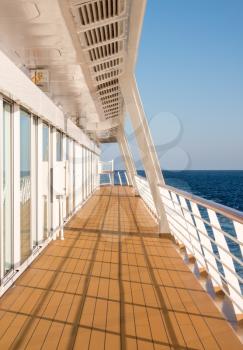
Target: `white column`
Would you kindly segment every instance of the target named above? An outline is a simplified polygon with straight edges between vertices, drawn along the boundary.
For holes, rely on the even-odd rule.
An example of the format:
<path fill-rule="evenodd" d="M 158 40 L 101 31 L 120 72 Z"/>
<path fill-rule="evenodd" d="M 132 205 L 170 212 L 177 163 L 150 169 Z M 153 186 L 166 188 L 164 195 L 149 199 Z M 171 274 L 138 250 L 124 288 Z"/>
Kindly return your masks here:
<path fill-rule="evenodd" d="M 67 157 L 66 151 L 67 153 L 66 140 L 67 138 L 65 134 L 63 134 L 62 142 L 63 148 L 63 164 L 64 170 L 63 168 L 64 173 L 63 180 L 63 200 L 62 215 L 62 219 L 64 220 L 66 216 L 66 210 L 67 212 L 66 203 L 67 189 L 68 184 L 67 181 L 67 159 L 66 161 Z"/>
<path fill-rule="evenodd" d="M 51 158 L 52 178 L 51 188 L 52 194 L 52 200 L 51 204 L 52 212 L 52 221 L 51 219 L 52 225 L 52 229 L 55 230 L 58 221 L 57 218 L 57 204 L 55 188 L 55 180 L 54 175 L 55 171 L 56 159 L 56 129 L 54 128 L 52 128 L 51 137 L 51 145 L 52 143 L 51 152 Z M 54 234 L 54 239 L 56 236 L 56 234 Z"/>
<path fill-rule="evenodd" d="M 149 185 L 160 223 L 160 233 L 169 233 L 169 228 L 162 200 L 159 191 L 158 184 L 164 184 L 164 180 L 161 171 L 155 148 L 152 139 L 147 121 L 140 97 L 135 79 L 132 73 L 124 77 L 120 82 L 120 84 L 126 107 L 131 119 L 141 158 Z"/>
<path fill-rule="evenodd" d="M 38 120 L 37 129 L 37 136 L 38 140 L 37 145 L 37 160 L 36 158 L 38 172 L 37 170 L 37 193 L 36 197 L 37 207 L 37 231 L 38 243 L 42 242 L 44 238 L 43 235 L 44 219 L 43 196 L 43 180 L 42 173 L 43 169 L 42 164 L 42 145 L 43 139 L 42 141 L 43 133 L 43 126 L 42 122 L 39 118 Z M 50 141 L 49 144 L 50 146 Z"/>
<path fill-rule="evenodd" d="M 76 207 L 76 178 L 75 180 L 76 172 L 76 151 L 75 146 L 76 148 L 75 141 L 73 141 L 72 150 L 72 155 L 73 159 L 72 164 L 72 190 L 72 200 L 73 206 L 72 204 L 73 211 Z"/>
<path fill-rule="evenodd" d="M 87 150 L 87 173 L 88 189 L 88 197 L 90 194 L 90 152 L 91 151 Z"/>
<path fill-rule="evenodd" d="M 80 150 L 79 155 L 79 159 L 80 175 L 81 179 L 80 184 L 81 184 L 79 190 L 81 192 L 80 195 L 80 203 L 78 204 L 82 204 L 84 200 L 83 185 L 84 178 L 83 169 L 83 147 L 81 146 L 79 146 Z"/>
<path fill-rule="evenodd" d="M 3 99 L 1 95 L 0 96 L 0 278 L 3 278 L 4 272 L 4 265 L 3 256 L 4 258 L 3 249 L 3 199 L 4 201 L 3 192 L 3 136 L 3 108 Z"/>
<path fill-rule="evenodd" d="M 88 150 L 87 164 L 88 176 L 87 175 L 88 179 L 88 197 L 90 194 L 91 189 L 90 186 L 91 182 L 90 179 L 91 181 L 90 174 L 90 150 Z"/>
<path fill-rule="evenodd" d="M 121 154 L 126 167 L 127 175 L 130 183 L 136 190 L 136 182 L 135 180 L 136 170 L 132 155 L 130 149 L 125 133 L 125 130 L 121 127 L 118 132 L 117 138 L 120 149 Z"/>
<path fill-rule="evenodd" d="M 98 155 L 95 154 L 94 165 L 94 173 L 95 189 L 99 187 L 99 181 L 98 166 Z"/>
<path fill-rule="evenodd" d="M 31 189 L 30 197 L 31 199 L 31 216 L 30 237 L 31 235 L 30 244 L 30 252 L 31 250 L 32 252 L 34 240 L 36 243 L 37 233 L 37 179 L 37 173 L 36 169 L 37 161 L 37 151 L 36 147 L 38 139 L 37 138 L 36 126 L 35 121 L 33 115 L 31 115 L 30 125 L 31 139 L 30 143 L 31 147 L 30 153 L 31 165 L 30 163 L 31 169 L 30 175 Z"/>
<path fill-rule="evenodd" d="M 81 146 L 81 153 L 82 155 L 81 159 L 82 175 L 82 204 L 85 199 L 85 180 L 84 165 L 84 148 L 85 147 Z"/>
<path fill-rule="evenodd" d="M 86 197 L 90 196 L 89 195 L 89 151 L 90 150 L 86 149 L 86 184 L 87 192 Z"/>
<path fill-rule="evenodd" d="M 69 204 L 70 210 L 74 211 L 73 210 L 73 141 L 74 140 L 70 139 L 69 148 Z"/>
<path fill-rule="evenodd" d="M 13 111 L 13 218 L 14 216 L 13 225 L 13 238 L 14 242 L 13 251 L 13 260 L 14 268 L 16 268 L 20 265 L 21 255 L 21 251 L 20 253 L 21 248 L 20 225 L 20 108 L 18 104 L 14 104 Z"/>
<path fill-rule="evenodd" d="M 86 200 L 87 196 L 87 161 L 86 156 L 87 158 L 87 153 L 86 148 L 83 148 L 83 169 L 84 173 L 83 171 L 84 177 L 84 200 Z"/>

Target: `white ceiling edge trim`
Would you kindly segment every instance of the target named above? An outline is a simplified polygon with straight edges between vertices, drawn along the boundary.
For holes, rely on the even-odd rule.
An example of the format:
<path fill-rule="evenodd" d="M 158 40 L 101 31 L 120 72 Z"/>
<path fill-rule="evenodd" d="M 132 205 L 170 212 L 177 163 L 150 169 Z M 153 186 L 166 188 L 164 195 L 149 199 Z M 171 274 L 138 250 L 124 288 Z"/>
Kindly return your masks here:
<path fill-rule="evenodd" d="M 139 48 L 142 31 L 144 18 L 146 9 L 147 1 L 147 0 L 136 0 L 131 2 L 130 16 L 129 23 L 129 30 L 127 54 L 126 65 L 126 73 L 130 74 L 131 72 L 135 72 L 136 64 L 137 60 L 137 56 L 139 52 Z"/>
<path fill-rule="evenodd" d="M 3 94 L 24 107 L 25 107 L 32 113 L 46 121 L 60 130 L 66 133 L 76 141 L 90 149 L 94 150 L 99 153 L 98 148 L 93 141 L 88 138 L 70 119 L 67 123 L 68 127 L 66 129 L 64 112 L 54 104 L 49 97 L 36 86 L 1 50 L 0 52 L 0 90 Z"/>
<path fill-rule="evenodd" d="M 146 11 L 147 0 L 136 0 L 131 2 L 129 23 L 127 55 L 126 60 L 125 66 L 125 70 L 123 75 L 118 77 L 119 83 L 126 87 L 127 84 L 129 84 L 131 77 L 135 77 L 136 66 L 142 32 L 145 13 Z M 120 117 L 120 125 L 124 128 L 125 121 L 127 116 L 126 105 L 124 110 Z"/>
<path fill-rule="evenodd" d="M 120 119 L 116 117 L 117 118 L 112 118 L 109 120 L 102 121 L 98 123 L 92 122 L 87 122 L 86 127 L 87 130 L 94 131 L 105 131 L 110 129 L 114 127 L 118 127 L 120 123 Z"/>
<path fill-rule="evenodd" d="M 83 145 L 88 148 L 95 153 L 99 155 L 100 155 L 101 151 L 99 147 L 91 140 L 89 138 L 86 134 L 82 132 L 82 130 L 75 125 L 70 119 L 67 119 L 67 126 L 66 131 L 68 135 L 72 135 L 72 138 L 76 140 L 82 145 Z"/>

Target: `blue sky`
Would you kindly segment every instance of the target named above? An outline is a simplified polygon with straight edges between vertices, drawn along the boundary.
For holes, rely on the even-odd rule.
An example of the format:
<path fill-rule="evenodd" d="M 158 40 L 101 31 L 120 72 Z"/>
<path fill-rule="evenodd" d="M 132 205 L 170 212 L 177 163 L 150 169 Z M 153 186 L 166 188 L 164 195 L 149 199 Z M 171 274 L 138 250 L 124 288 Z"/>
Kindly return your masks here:
<path fill-rule="evenodd" d="M 159 155 L 162 168 L 171 169 L 243 169 L 243 0 L 148 0 L 141 39 L 136 71 L 136 75 L 145 110 L 156 145 L 162 150 Z M 116 157 L 117 153 L 116 147 L 110 145 L 104 153 L 104 158 Z M 136 160 L 138 155 L 133 141 L 131 145 Z M 127 126 L 127 132 L 131 134 L 131 127 Z M 164 146 L 169 142 L 168 147 Z"/>

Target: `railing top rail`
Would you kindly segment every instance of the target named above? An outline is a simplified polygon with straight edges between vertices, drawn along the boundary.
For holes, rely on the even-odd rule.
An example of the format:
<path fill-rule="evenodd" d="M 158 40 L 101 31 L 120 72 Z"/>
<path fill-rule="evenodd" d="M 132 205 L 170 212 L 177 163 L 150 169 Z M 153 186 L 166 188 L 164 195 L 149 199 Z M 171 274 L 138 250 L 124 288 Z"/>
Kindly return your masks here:
<path fill-rule="evenodd" d="M 186 199 L 187 199 L 214 211 L 234 221 L 236 221 L 242 224 L 243 224 L 243 214 L 242 212 L 232 208 L 222 205 L 210 200 L 205 199 L 196 195 L 194 195 L 190 193 L 183 190 L 178 189 L 174 187 L 167 185 L 158 184 L 159 186 L 175 193 L 182 196 Z"/>

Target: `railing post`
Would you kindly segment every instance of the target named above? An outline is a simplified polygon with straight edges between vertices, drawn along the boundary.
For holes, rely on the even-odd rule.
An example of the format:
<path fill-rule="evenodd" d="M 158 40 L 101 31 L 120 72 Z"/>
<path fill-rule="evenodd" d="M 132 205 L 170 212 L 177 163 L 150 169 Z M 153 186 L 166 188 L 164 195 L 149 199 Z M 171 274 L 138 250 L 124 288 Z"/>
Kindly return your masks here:
<path fill-rule="evenodd" d="M 130 183 L 125 169 L 124 173 L 126 180 L 127 185 L 130 186 Z"/>
<path fill-rule="evenodd" d="M 118 170 L 118 175 L 120 186 L 122 186 L 122 180 L 121 179 L 120 172 Z"/>

